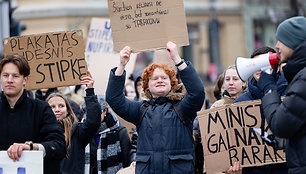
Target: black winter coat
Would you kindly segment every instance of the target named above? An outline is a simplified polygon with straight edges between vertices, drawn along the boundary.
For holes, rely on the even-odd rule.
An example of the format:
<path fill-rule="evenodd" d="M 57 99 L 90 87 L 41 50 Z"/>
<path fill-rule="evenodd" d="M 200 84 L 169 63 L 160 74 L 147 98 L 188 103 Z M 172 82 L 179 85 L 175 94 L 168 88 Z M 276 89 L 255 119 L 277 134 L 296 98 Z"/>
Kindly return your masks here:
<path fill-rule="evenodd" d="M 118 133 L 119 135 L 120 147 L 122 151 L 122 156 L 120 156 L 120 160 L 123 164 L 123 166 L 124 168 L 130 166 L 132 159 L 131 154 L 132 156 L 131 149 L 131 145 L 130 140 L 126 127 L 119 123 Z M 97 174 L 97 151 L 98 145 L 95 140 L 95 138 L 94 137 L 90 143 L 90 174 Z M 100 133 L 96 136 L 100 137 Z M 105 118 L 104 121 L 107 121 Z M 113 116 L 109 116 L 107 117 L 111 117 Z"/>
<path fill-rule="evenodd" d="M 193 139 L 189 134 L 189 130 L 192 131 L 193 121 L 196 116 L 196 112 L 200 110 L 203 104 L 205 96 L 204 87 L 198 75 L 191 64 L 192 63 L 187 62 L 188 65 L 185 69 L 178 72 L 187 91 L 186 95 L 180 102 L 179 108 L 182 113 L 189 122 L 188 126 L 185 126 L 174 110 L 172 102 L 162 97 L 151 99 L 150 104 L 146 113 L 143 118 L 138 131 L 138 135 L 136 159 L 136 174 L 161 174 L 175 174 L 179 173 L 190 174 L 194 172 L 194 154 Z M 111 72 L 106 93 L 106 100 L 116 113 L 126 120 L 136 125 L 138 124 L 140 119 L 139 114 L 140 107 L 143 102 L 130 101 L 124 97 L 123 92 L 125 77 L 125 73 L 121 76 L 114 76 L 115 68 Z"/>
<path fill-rule="evenodd" d="M 306 93 L 304 88 L 306 87 L 306 40 L 300 46 L 296 48 L 287 63 L 283 68 L 284 74 L 288 82 L 287 93 L 285 98 L 282 103 L 279 95 L 275 92 L 265 95 L 262 100 L 262 104 L 265 116 L 272 131 L 276 136 L 285 138 L 289 139 L 286 150 L 286 159 L 290 174 L 305 174 L 306 172 L 306 101 Z"/>
<path fill-rule="evenodd" d="M 262 99 L 263 95 L 263 94 L 259 88 L 258 89 L 257 82 L 253 76 L 251 76 L 248 80 L 248 90 L 235 99 L 234 103 L 239 102 L 253 100 Z M 279 95 L 284 96 L 286 93 L 286 89 L 288 84 L 287 80 L 286 80 L 283 72 L 282 71 L 277 82 L 277 90 L 279 94 Z"/>
<path fill-rule="evenodd" d="M 47 154 L 44 158 L 44 174 L 56 174 L 60 173 L 60 160 L 64 158 L 66 153 L 66 148 L 64 136 L 63 131 L 58 124 L 55 116 L 49 105 L 45 102 L 40 100 L 32 99 L 27 97 L 26 90 L 24 90 L 23 94 L 18 100 L 15 105 L 13 109 L 11 109 L 7 100 L 3 92 L 1 93 L 0 104 L 0 150 L 6 150 L 14 143 L 23 143 L 26 141 L 31 141 L 35 143 L 39 143 L 43 145 Z"/>
<path fill-rule="evenodd" d="M 94 136 L 99 128 L 101 120 L 101 113 L 102 115 L 101 107 L 97 100 L 96 96 L 94 94 L 94 89 L 89 87 L 86 91 L 86 95 L 85 100 L 88 112 L 87 113 L 87 117 L 84 123 L 77 123 L 73 125 L 71 139 L 71 147 L 68 154 L 68 157 L 62 160 L 61 165 L 61 170 L 62 174 L 80 174 L 84 172 L 85 158 L 85 148 Z"/>

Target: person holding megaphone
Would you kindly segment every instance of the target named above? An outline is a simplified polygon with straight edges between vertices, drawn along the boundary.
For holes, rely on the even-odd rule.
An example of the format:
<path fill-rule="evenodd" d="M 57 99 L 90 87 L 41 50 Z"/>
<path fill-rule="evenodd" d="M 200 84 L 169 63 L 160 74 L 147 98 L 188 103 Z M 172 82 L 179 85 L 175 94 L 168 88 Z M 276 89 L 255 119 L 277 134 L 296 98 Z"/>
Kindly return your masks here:
<path fill-rule="evenodd" d="M 245 101 L 255 100 L 260 99 L 262 98 L 264 94 L 263 93 L 258 86 L 258 81 L 262 72 L 260 71 L 256 71 L 248 80 L 248 90 L 244 93 L 239 96 L 234 102 L 235 103 Z M 261 166 L 251 167 L 247 167 L 242 169 L 242 174 L 286 174 L 288 173 L 288 169 L 285 163 L 279 163 L 277 164 L 272 164 Z M 284 96 L 286 92 L 286 88 L 288 84 L 288 83 L 285 78 L 283 72 L 280 71 L 280 75 L 277 81 L 277 91 L 280 96 Z M 260 47 L 262 48 L 255 49 L 251 56 L 252 59 L 256 59 L 262 55 L 269 53 L 275 53 L 277 52 L 273 49 L 269 47 Z M 276 149 L 283 149 L 285 145 L 285 139 L 281 139 L 277 137 L 275 141 L 274 142 L 278 144 L 273 144 Z M 273 69 L 269 69 L 270 72 Z"/>
<path fill-rule="evenodd" d="M 303 16 L 299 16 L 290 18 L 282 22 L 278 27 L 276 33 L 276 39 L 278 40 L 276 44 L 276 49 L 278 49 L 280 56 L 280 63 L 287 63 L 283 68 L 284 75 L 289 84 L 288 84 L 286 96 L 282 102 L 281 98 L 277 91 L 277 72 L 275 71 L 270 74 L 263 72 L 261 74 L 257 84 L 259 88 L 264 94 L 262 101 L 262 106 L 264 114 L 270 128 L 274 135 L 283 138 L 287 138 L 286 151 L 286 158 L 289 174 L 306 174 L 306 113 L 305 109 L 306 103 L 306 94 L 305 90 L 306 82 L 306 18 Z"/>

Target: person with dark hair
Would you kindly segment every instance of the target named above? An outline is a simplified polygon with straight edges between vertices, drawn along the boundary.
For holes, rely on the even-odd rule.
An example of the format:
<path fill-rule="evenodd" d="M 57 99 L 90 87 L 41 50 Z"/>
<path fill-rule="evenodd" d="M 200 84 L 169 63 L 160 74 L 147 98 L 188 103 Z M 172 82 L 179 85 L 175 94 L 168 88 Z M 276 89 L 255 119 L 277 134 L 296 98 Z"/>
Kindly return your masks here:
<path fill-rule="evenodd" d="M 136 167 L 135 174 L 146 173 L 183 173 L 190 174 L 194 173 L 194 149 L 192 133 L 193 123 L 197 113 L 202 107 L 205 96 L 204 87 L 200 78 L 190 62 L 182 60 L 178 53 L 177 47 L 175 43 L 169 41 L 167 44 L 167 49 L 170 55 L 170 58 L 175 64 L 178 69 L 178 72 L 186 89 L 186 95 L 176 95 L 177 85 L 176 71 L 169 66 L 164 64 L 152 64 L 145 69 L 142 76 L 143 86 L 143 90 L 148 101 L 133 101 L 129 100 L 123 95 L 122 91 L 124 87 L 125 77 L 125 67 L 129 60 L 132 49 L 126 45 L 120 52 L 120 63 L 118 67 L 111 70 L 106 95 L 106 100 L 114 111 L 124 119 L 136 125 L 138 130 L 138 134 L 136 158 Z"/>
<path fill-rule="evenodd" d="M 254 73 L 248 80 L 248 90 L 237 98 L 234 102 L 235 103 L 239 102 L 246 101 L 261 99 L 264 95 L 261 91 L 258 86 L 258 80 L 260 77 L 261 71 Z M 279 164 L 271 164 L 262 166 L 242 168 L 242 174 L 287 174 L 288 172 L 288 168 L 285 163 L 281 163 Z M 284 76 L 283 72 L 280 72 L 280 76 L 277 82 L 277 89 L 278 93 L 280 96 L 284 96 L 286 92 L 286 88 L 288 84 Z M 272 48 L 268 47 L 263 47 L 255 49 L 251 56 L 251 58 L 256 58 L 261 55 L 265 54 L 270 52 L 275 53 L 277 52 Z M 278 148 L 284 148 L 285 144 L 285 139 L 281 139 L 277 137 L 278 143 Z"/>
<path fill-rule="evenodd" d="M 102 113 L 104 119 L 101 119 L 100 126 L 94 137 L 85 151 L 85 155 L 89 157 L 85 159 L 85 174 L 97 174 L 101 172 L 109 174 L 115 174 L 122 168 L 130 166 L 132 161 L 131 152 L 131 145 L 127 130 L 125 126 L 123 126 L 115 114 L 105 101 L 105 97 L 101 95 L 97 95 L 97 98 L 103 112 Z M 84 119 L 86 120 L 88 112 L 86 103 L 82 103 L 82 108 L 84 111 Z"/>
<path fill-rule="evenodd" d="M 82 78 L 81 84 L 85 84 L 87 88 L 86 93 L 85 101 L 87 105 L 88 112 L 86 121 L 82 123 L 78 122 L 78 120 L 73 111 L 67 99 L 63 94 L 59 93 L 54 93 L 50 94 L 46 100 L 51 107 L 55 115 L 59 125 L 64 129 L 65 140 L 67 149 L 67 153 L 66 157 L 61 162 L 60 169 L 62 174 L 79 173 L 83 173 L 84 171 L 85 152 L 85 148 L 94 136 L 98 129 L 100 125 L 100 121 L 104 119 L 104 117 L 101 117 L 102 114 L 100 106 L 95 95 L 93 86 L 94 82 L 89 72 L 88 73 L 89 75 Z"/>
<path fill-rule="evenodd" d="M 220 100 L 222 97 L 222 95 L 224 91 L 223 87 L 224 81 L 224 73 L 220 73 L 217 78 L 215 82 L 215 83 L 213 91 L 214 97 L 217 99 L 215 100 Z"/>
<path fill-rule="evenodd" d="M 9 157 L 14 161 L 18 161 L 22 154 L 22 151 L 27 150 L 43 151 L 44 161 L 44 174 L 60 174 L 60 160 L 65 157 L 66 151 L 65 141 L 62 129 L 60 128 L 50 107 L 46 102 L 34 99 L 28 97 L 25 88 L 29 78 L 30 72 L 30 68 L 28 62 L 24 57 L 17 54 L 4 56 L 0 63 L 1 83 L 3 88 L 0 99 L 0 135 L 1 139 L 0 144 L 0 150 L 6 150 Z"/>
<path fill-rule="evenodd" d="M 138 101 L 144 100 L 143 99 L 143 95 L 142 80 L 142 75 L 143 71 L 140 71 L 136 73 L 134 80 L 134 84 L 136 95 L 135 99 L 133 100 Z"/>
<path fill-rule="evenodd" d="M 269 74 L 262 72 L 258 81 L 258 86 L 264 95 L 262 99 L 262 108 L 266 119 L 270 128 L 274 135 L 288 140 L 286 146 L 286 159 L 289 174 L 306 174 L 306 114 L 305 110 L 306 102 L 306 95 L 304 87 L 306 86 L 306 18 L 303 16 L 298 16 L 287 19 L 281 23 L 279 25 L 276 32 L 276 39 L 278 40 L 275 47 L 278 49 L 280 56 L 280 62 L 286 64 L 283 68 L 284 75 L 288 83 L 286 96 L 283 101 L 282 101 L 277 89 L 278 89 L 278 71 L 273 70 L 272 74 Z"/>
<path fill-rule="evenodd" d="M 257 84 L 261 74 L 261 71 L 259 71 L 255 73 L 248 79 L 248 90 L 237 98 L 234 102 L 234 103 L 239 102 L 253 100 L 261 99 L 263 96 L 264 95 L 259 88 Z M 282 71 L 280 71 L 280 76 L 277 82 L 277 90 L 280 96 L 284 96 L 286 92 L 286 88 L 288 84 Z M 269 52 L 276 53 L 276 52 L 273 48 L 267 47 L 260 47 L 262 48 L 255 49 L 251 56 L 251 58 L 256 58 L 262 54 L 268 53 Z"/>

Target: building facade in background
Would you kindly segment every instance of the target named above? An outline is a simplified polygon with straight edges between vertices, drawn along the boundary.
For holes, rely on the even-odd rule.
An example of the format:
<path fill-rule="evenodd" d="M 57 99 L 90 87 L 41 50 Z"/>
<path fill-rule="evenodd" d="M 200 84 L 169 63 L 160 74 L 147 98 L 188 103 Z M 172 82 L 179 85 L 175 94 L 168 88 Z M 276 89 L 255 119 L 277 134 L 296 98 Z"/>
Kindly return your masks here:
<path fill-rule="evenodd" d="M 257 47 L 265 45 L 274 47 L 275 41 L 274 33 L 278 24 L 284 19 L 293 15 L 305 15 L 306 7 L 305 3 L 300 0 L 184 0 L 184 2 L 190 43 L 189 47 L 183 47 L 182 52 L 184 58 L 191 60 L 202 77 L 205 82 L 209 76 L 213 81 L 216 74 L 220 73 L 228 66 L 235 63 L 236 56 L 242 56 L 246 57 Z M 34 34 L 46 32 L 69 30 L 82 29 L 85 37 L 87 35 L 90 23 L 91 17 L 108 17 L 107 0 L 46 0 L 42 1 L 38 0 L 14 0 L 12 3 L 18 6 L 13 15 L 25 24 L 27 29 L 21 34 Z"/>

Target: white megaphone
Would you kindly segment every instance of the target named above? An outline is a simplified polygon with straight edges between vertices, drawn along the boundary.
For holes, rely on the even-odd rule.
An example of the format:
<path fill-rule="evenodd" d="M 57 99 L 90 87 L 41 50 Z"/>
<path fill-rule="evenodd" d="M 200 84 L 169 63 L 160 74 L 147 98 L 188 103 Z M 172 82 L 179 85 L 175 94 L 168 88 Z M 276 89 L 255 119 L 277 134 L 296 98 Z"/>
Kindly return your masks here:
<path fill-rule="evenodd" d="M 242 81 L 247 81 L 250 76 L 256 72 L 260 71 L 264 71 L 268 72 L 266 70 L 270 71 L 271 68 L 274 68 L 274 65 L 277 65 L 279 61 L 279 54 L 270 52 L 265 54 L 260 55 L 256 58 L 247 58 L 237 57 L 235 62 L 236 66 L 237 72 Z"/>

